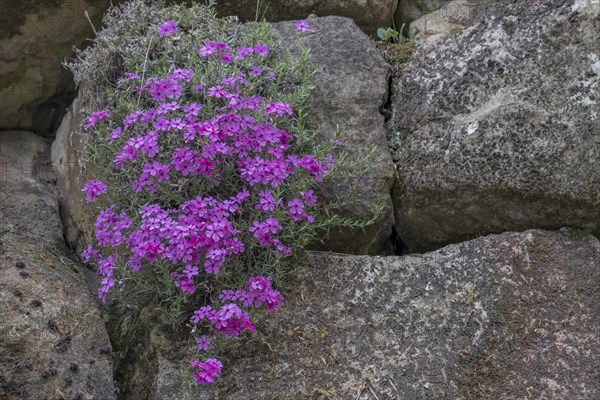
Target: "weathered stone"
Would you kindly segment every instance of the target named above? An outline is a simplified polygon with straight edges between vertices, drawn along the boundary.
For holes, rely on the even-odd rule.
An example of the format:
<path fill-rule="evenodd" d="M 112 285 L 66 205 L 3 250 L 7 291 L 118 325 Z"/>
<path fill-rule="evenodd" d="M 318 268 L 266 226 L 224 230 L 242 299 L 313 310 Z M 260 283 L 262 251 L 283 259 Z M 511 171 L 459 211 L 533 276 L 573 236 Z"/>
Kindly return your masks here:
<path fill-rule="evenodd" d="M 46 398 L 115 399 L 112 377 L 112 359 L 101 349 L 110 349 L 110 344 L 93 296 L 88 290 L 81 268 L 66 256 L 56 194 L 54 187 L 55 178 L 49 159 L 49 143 L 44 139 L 29 132 L 0 132 L 0 275 L 0 308 L 3 314 L 0 328 L 0 399 L 39 399 Z"/>
<path fill-rule="evenodd" d="M 427 14 L 437 10 L 452 0 L 401 0 L 394 14 L 394 19 L 397 29 L 400 29 L 404 23 L 407 29 L 411 22 L 416 20 Z"/>
<path fill-rule="evenodd" d="M 73 55 L 73 46 L 82 47 L 86 44 L 86 39 L 93 38 L 94 34 L 90 24 L 83 13 L 87 11 L 91 21 L 99 29 L 103 12 L 109 7 L 111 1 L 57 0 L 43 2 L 31 0 L 10 0 L 0 3 L 0 129 L 23 129 L 50 136 L 59 124 L 67 104 L 74 96 L 72 77 L 61 65 L 65 57 Z"/>
<path fill-rule="evenodd" d="M 353 19 L 356 24 L 368 34 L 374 35 L 379 27 L 388 27 L 391 22 L 399 0 L 282 0 L 267 2 L 261 2 L 262 7 L 257 9 L 257 0 L 217 0 L 215 5 L 219 16 L 235 15 L 246 21 L 255 21 L 258 12 L 259 19 L 265 19 L 272 22 L 286 20 L 303 19 L 312 14 L 323 16 L 337 15 Z"/>
<path fill-rule="evenodd" d="M 340 138 L 350 159 L 361 159 L 374 149 L 373 167 L 363 176 L 352 176 L 328 182 L 319 189 L 327 199 L 356 199 L 346 204 L 340 214 L 350 217 L 370 218 L 377 207 L 382 208 L 383 212 L 376 222 L 364 231 L 358 230 L 331 231 L 322 248 L 339 252 L 357 254 L 373 254 L 381 251 L 391 237 L 393 218 L 390 192 L 394 179 L 394 171 L 385 136 L 384 118 L 379 111 L 387 99 L 387 82 L 389 68 L 365 34 L 359 31 L 351 20 L 341 17 L 309 18 L 310 26 L 317 32 L 298 35 L 292 22 L 274 24 L 283 43 L 290 43 L 292 50 L 297 52 L 302 45 L 311 50 L 311 65 L 322 69 L 311 81 L 315 88 L 312 94 L 314 123 L 323 127 L 323 140 L 330 140 L 329 135 L 335 131 L 338 124 L 342 129 Z"/>
<path fill-rule="evenodd" d="M 93 165 L 86 165 L 81 159 L 83 148 L 79 129 L 82 119 L 79 100 L 77 97 L 66 113 L 56 133 L 56 137 L 52 145 L 51 154 L 51 160 L 57 176 L 57 185 L 60 196 L 60 204 L 64 230 L 65 240 L 79 251 L 83 249 L 88 243 L 92 243 L 94 228 L 94 224 L 96 217 L 95 210 L 87 204 L 81 190 L 89 178 L 86 178 L 90 172 L 87 168 L 93 168 Z"/>
<path fill-rule="evenodd" d="M 565 226 L 582 227 L 600 236 L 600 108 L 599 104 L 600 68 L 600 52 L 598 37 L 600 30 L 600 2 L 582 0 L 575 3 L 560 1 L 495 3 L 480 10 L 472 25 L 426 54 L 422 53 L 404 69 L 403 77 L 394 83 L 393 114 L 389 136 L 399 177 L 394 194 L 396 230 L 410 249 L 434 248 L 487 233 L 535 228 L 556 229 Z"/>
<path fill-rule="evenodd" d="M 316 253 L 308 254 L 299 267 L 297 279 L 285 290 L 288 306 L 259 323 L 255 333 L 242 340 L 233 342 L 224 354 L 224 375 L 216 385 L 194 389 L 181 384 L 181 372 L 189 358 L 180 358 L 187 339 L 166 336 L 148 315 L 123 327 L 137 326 L 135 332 L 127 331 L 130 345 L 144 349 L 139 358 L 127 360 L 134 379 L 129 382 L 130 398 L 165 400 L 253 398 L 286 399 L 325 398 L 350 399 L 404 399 L 448 398 L 453 399 L 512 399 L 533 398 L 596 399 L 600 394 L 600 382 L 597 378 L 600 352 L 600 243 L 596 238 L 573 231 L 549 232 L 534 230 L 525 232 L 488 236 L 426 254 L 402 257 L 361 257 Z"/>
<path fill-rule="evenodd" d="M 470 22 L 476 10 L 480 8 L 483 2 L 482 0 L 455 0 L 445 4 L 439 9 L 423 16 L 411 23 L 408 32 L 411 39 L 416 41 L 420 44 L 422 49 L 433 47 L 447 39 L 451 35 L 460 31 Z"/>

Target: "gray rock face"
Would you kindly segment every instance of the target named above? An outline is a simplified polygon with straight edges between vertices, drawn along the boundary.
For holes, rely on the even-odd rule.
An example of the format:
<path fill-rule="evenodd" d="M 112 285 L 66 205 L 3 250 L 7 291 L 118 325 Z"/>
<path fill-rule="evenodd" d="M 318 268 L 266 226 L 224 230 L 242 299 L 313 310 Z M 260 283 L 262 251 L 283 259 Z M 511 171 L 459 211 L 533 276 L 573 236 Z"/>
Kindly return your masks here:
<path fill-rule="evenodd" d="M 149 342 L 164 344 L 163 351 L 142 363 L 129 365 L 137 370 L 137 380 L 130 388 L 144 390 L 145 399 L 235 399 L 239 398 L 274 399 L 428 399 L 433 398 L 466 399 L 596 399 L 600 394 L 598 363 L 600 356 L 600 243 L 595 237 L 570 231 L 552 232 L 532 231 L 488 236 L 419 256 L 393 257 L 346 256 L 322 253 L 308 254 L 299 269 L 301 275 L 286 289 L 287 305 L 284 310 L 268 316 L 247 339 L 232 342 L 224 357 L 224 376 L 215 386 L 192 389 L 178 383 L 187 358 L 177 359 L 184 342 L 163 338 L 151 319 L 146 319 L 146 325 L 138 325 L 136 332 L 148 332 Z M 147 381 L 157 382 L 153 389 L 142 385 Z"/>
<path fill-rule="evenodd" d="M 56 133 L 56 137 L 52 144 L 51 153 L 52 164 L 56 172 L 58 189 L 60 196 L 61 213 L 64 227 L 65 240 L 79 252 L 88 244 L 92 242 L 94 232 L 95 210 L 86 203 L 85 198 L 81 191 L 85 183 L 89 180 L 88 175 L 95 166 L 91 165 L 85 167 L 79 160 L 83 149 L 80 133 L 80 127 L 82 119 L 79 101 L 77 97 L 66 113 Z"/>
<path fill-rule="evenodd" d="M 378 206 L 384 211 L 376 222 L 364 231 L 332 231 L 325 241 L 324 248 L 334 251 L 355 254 L 373 254 L 381 251 L 391 236 L 393 215 L 390 193 L 394 179 L 394 171 L 385 136 L 384 119 L 379 110 L 387 98 L 387 79 L 389 71 L 388 65 L 378 53 L 366 35 L 361 32 L 350 19 L 339 17 L 309 18 L 310 26 L 317 32 L 298 34 L 293 23 L 285 22 L 274 25 L 283 43 L 290 43 L 293 50 L 298 50 L 300 45 L 307 46 L 311 52 L 311 64 L 321 69 L 312 82 L 315 88 L 312 94 L 314 107 L 313 113 L 315 124 L 321 125 L 326 136 L 334 133 L 338 124 L 342 129 L 340 139 L 349 158 L 356 160 L 364 157 L 374 149 L 373 166 L 362 176 L 351 175 L 326 184 L 320 190 L 325 197 L 331 199 L 357 199 L 344 205 L 341 214 L 351 217 L 370 218 Z M 329 135 L 322 140 L 331 140 Z"/>
<path fill-rule="evenodd" d="M 262 7 L 257 10 L 257 0 L 216 0 L 216 8 L 220 16 L 236 15 L 243 20 L 250 20 L 254 21 L 258 11 L 259 19 L 263 17 L 269 21 L 275 21 L 303 19 L 312 14 L 323 16 L 336 15 L 353 19 L 356 24 L 368 34 L 374 35 L 379 27 L 388 27 L 391 22 L 399 0 L 280 0 L 268 2 L 261 2 Z"/>
<path fill-rule="evenodd" d="M 451 0 L 401 0 L 395 12 L 394 18 L 397 30 L 405 23 L 407 27 L 411 22 L 416 20 L 429 13 L 431 13 L 439 9 L 445 5 L 451 2 Z"/>
<path fill-rule="evenodd" d="M 474 14 L 477 10 L 481 10 L 482 5 L 487 2 L 483 0 L 454 0 L 445 4 L 437 10 L 424 15 L 411 23 L 408 32 L 410 38 L 420 43 L 425 50 L 429 47 L 434 47 L 455 33 L 462 30 L 471 20 Z"/>
<path fill-rule="evenodd" d="M 394 196 L 396 228 L 404 242 L 413 250 L 436 248 L 448 243 L 457 242 L 485 233 L 535 228 L 556 229 L 562 226 L 577 226 L 600 235 L 600 50 L 598 46 L 600 27 L 600 3 L 582 0 L 574 2 L 557 1 L 497 3 L 482 9 L 472 25 L 428 53 L 419 55 L 404 71 L 402 78 L 396 83 L 393 101 L 394 113 L 389 136 L 399 177 Z"/>
<path fill-rule="evenodd" d="M 0 327 L 0 399 L 115 399 L 112 377 L 112 350 L 93 296 L 86 286 L 81 267 L 76 265 L 66 256 L 56 193 L 53 184 L 56 179 L 49 161 L 49 142 L 29 132 L 0 132 L 0 275 L 0 309 L 3 315 Z"/>
<path fill-rule="evenodd" d="M 81 47 L 86 44 L 86 39 L 95 37 L 93 31 L 84 14 L 86 10 L 97 30 L 100 28 L 102 15 L 111 2 L 107 0 L 96 1 L 72 0 L 56 0 L 43 2 L 30 0 L 5 0 L 0 7 L 0 129 L 23 129 L 50 136 L 57 127 L 73 91 L 72 76 L 60 65 L 65 57 L 73 55 L 73 46 Z"/>

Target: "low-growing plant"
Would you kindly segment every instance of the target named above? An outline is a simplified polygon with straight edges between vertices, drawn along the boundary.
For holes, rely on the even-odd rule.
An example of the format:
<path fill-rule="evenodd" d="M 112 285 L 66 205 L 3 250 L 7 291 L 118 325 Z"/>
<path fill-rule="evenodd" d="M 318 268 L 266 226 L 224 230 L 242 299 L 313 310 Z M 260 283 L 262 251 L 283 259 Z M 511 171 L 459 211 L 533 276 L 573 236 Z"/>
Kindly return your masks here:
<path fill-rule="evenodd" d="M 258 310 L 275 311 L 283 305 L 283 296 L 276 288 L 292 254 L 316 239 L 318 233 L 334 226 L 364 227 L 374 220 L 357 220 L 330 213 L 340 205 L 316 198 L 317 186 L 337 173 L 345 157 L 334 132 L 329 140 L 315 139 L 318 132 L 309 120 L 311 86 L 308 49 L 293 58 L 267 23 L 240 24 L 216 18 L 213 8 L 200 5 L 167 7 L 162 3 L 137 0 L 110 12 L 93 48 L 79 53 L 77 62 L 69 64 L 79 85 L 84 107 L 90 110 L 81 130 L 85 144 L 84 161 L 95 168 L 94 178 L 83 186 L 88 202 L 98 208 L 94 242 L 81 254 L 86 262 L 94 262 L 102 279 L 99 295 L 103 302 L 115 291 L 122 303 L 162 308 L 173 324 L 189 323 L 199 356 L 190 362 L 196 384 L 212 383 L 221 373 L 222 364 L 217 358 L 215 342 L 255 330 L 252 315 Z M 297 35 L 311 31 L 307 23 L 297 24 Z"/>
<path fill-rule="evenodd" d="M 402 43 L 408 40 L 403 34 L 404 29 L 406 24 L 402 24 L 400 31 L 395 30 L 393 27 L 388 27 L 386 28 L 382 27 L 377 30 L 377 35 L 382 42 L 387 43 Z"/>

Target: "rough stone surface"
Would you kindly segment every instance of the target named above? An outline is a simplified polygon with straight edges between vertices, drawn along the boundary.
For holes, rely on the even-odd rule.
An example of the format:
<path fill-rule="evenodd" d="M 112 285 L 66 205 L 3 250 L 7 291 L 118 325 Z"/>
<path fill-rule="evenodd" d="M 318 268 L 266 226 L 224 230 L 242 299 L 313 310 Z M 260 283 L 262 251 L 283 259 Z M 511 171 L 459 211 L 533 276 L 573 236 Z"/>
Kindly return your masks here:
<path fill-rule="evenodd" d="M 368 34 L 374 35 L 379 27 L 389 27 L 398 4 L 398 0 L 276 0 L 278 1 L 263 2 L 258 15 L 271 22 L 286 20 L 303 19 L 312 14 L 323 16 L 335 15 L 347 17 L 353 19 L 356 24 Z M 257 11 L 257 0 L 216 0 L 216 8 L 220 16 L 236 15 L 243 20 L 255 20 Z"/>
<path fill-rule="evenodd" d="M 382 207 L 383 213 L 376 223 L 366 228 L 364 232 L 360 230 L 336 232 L 332 231 L 326 240 L 324 247 L 333 251 L 356 254 L 373 254 L 381 251 L 389 240 L 392 232 L 393 214 L 390 194 L 394 179 L 394 170 L 386 140 L 383 115 L 379 111 L 387 99 L 387 91 L 389 68 L 365 34 L 361 32 L 351 20 L 341 17 L 309 18 L 312 28 L 317 32 L 298 35 L 292 22 L 274 24 L 284 44 L 289 42 L 295 52 L 302 44 L 311 50 L 311 65 L 321 69 L 312 82 L 315 88 L 312 95 L 314 107 L 313 115 L 315 124 L 321 125 L 326 134 L 335 132 L 337 124 L 343 128 L 339 139 L 344 143 L 344 149 L 351 159 L 360 159 L 374 149 L 373 167 L 363 176 L 352 176 L 329 183 L 320 189 L 325 197 L 345 199 L 356 198 L 356 202 L 348 203 L 340 213 L 354 217 L 371 217 L 375 207 Z M 322 140 L 331 140 L 328 136 Z"/>
<path fill-rule="evenodd" d="M 481 10 L 482 5 L 489 1 L 484 0 L 455 0 L 445 4 L 439 9 L 433 12 L 424 15 L 411 23 L 408 32 L 410 38 L 420 44 L 423 50 L 437 45 L 445 40 L 450 36 L 462 30 L 471 20 L 476 10 Z"/>
<path fill-rule="evenodd" d="M 0 399 L 115 399 L 112 377 L 112 350 L 95 301 L 87 287 L 81 269 L 66 256 L 56 192 L 54 188 L 55 177 L 49 161 L 49 143 L 44 139 L 29 132 L 0 132 L 0 276 L 0 309 L 3 315 L 0 327 Z"/>
<path fill-rule="evenodd" d="M 397 30 L 404 24 L 406 24 L 406 29 L 411 22 L 416 20 L 429 13 L 431 13 L 439 9 L 445 5 L 451 2 L 451 0 L 401 0 L 394 14 L 394 19 Z"/>
<path fill-rule="evenodd" d="M 556 232 L 532 231 L 491 235 L 419 256 L 391 257 L 348 256 L 322 253 L 308 254 L 298 270 L 297 280 L 286 289 L 287 307 L 258 324 L 256 333 L 231 345 L 224 355 L 224 375 L 217 385 L 195 389 L 181 384 L 180 377 L 188 357 L 179 358 L 188 341 L 165 336 L 148 316 L 124 327 L 131 344 L 146 350 L 136 362 L 129 360 L 136 377 L 130 385 L 131 399 L 185 400 L 254 398 L 259 399 L 507 399 L 597 399 L 600 395 L 599 363 L 600 355 L 600 243 L 595 237 L 567 230 Z M 160 354 L 148 349 L 160 345 Z M 128 331 L 126 327 L 136 325 L 136 331 Z"/>
<path fill-rule="evenodd" d="M 55 0 L 42 2 L 31 0 L 8 0 L 1 3 L 0 10 L 0 129 L 22 129 L 50 136 L 59 124 L 67 104 L 73 97 L 72 75 L 61 66 L 62 61 L 73 54 L 73 47 L 85 47 L 87 38 L 93 38 L 94 34 L 90 24 L 84 14 L 86 10 L 92 22 L 99 30 L 103 13 L 108 7 L 111 1 Z"/>
<path fill-rule="evenodd" d="M 58 190 L 60 194 L 60 206 L 64 230 L 65 240 L 79 252 L 88 244 L 93 242 L 94 224 L 96 217 L 95 210 L 86 203 L 85 198 L 81 191 L 88 179 L 89 169 L 94 167 L 93 165 L 85 166 L 80 160 L 83 149 L 80 134 L 80 127 L 82 119 L 79 99 L 76 98 L 66 113 L 56 133 L 56 137 L 52 144 L 51 153 L 52 164 L 56 173 Z"/>
<path fill-rule="evenodd" d="M 403 70 L 403 75 L 394 85 L 393 107 L 394 113 L 388 134 L 399 178 L 394 196 L 396 230 L 411 250 L 437 248 L 448 243 L 457 242 L 486 233 L 534 228 L 555 229 L 565 226 L 581 227 L 600 234 L 600 52 L 600 2 L 588 0 L 568 1 L 520 2 L 494 3 L 484 9 L 471 25 L 428 53 L 421 53 Z"/>

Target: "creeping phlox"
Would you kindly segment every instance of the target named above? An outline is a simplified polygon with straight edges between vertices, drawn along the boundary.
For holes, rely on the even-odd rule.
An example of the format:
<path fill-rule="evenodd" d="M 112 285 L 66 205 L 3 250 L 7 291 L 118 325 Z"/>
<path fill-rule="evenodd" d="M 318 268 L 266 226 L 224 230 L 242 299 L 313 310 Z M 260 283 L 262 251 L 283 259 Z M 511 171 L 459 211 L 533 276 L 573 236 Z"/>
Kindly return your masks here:
<path fill-rule="evenodd" d="M 120 210 L 113 204 L 99 211 L 95 224 L 95 246 L 89 245 L 81 254 L 86 262 L 97 262 L 98 274 L 103 277 L 98 295 L 104 303 L 116 281 L 121 283 L 119 268 L 135 273 L 144 268 L 168 268 L 174 285 L 187 295 L 192 295 L 227 267 L 227 259 L 253 249 L 290 254 L 294 243 L 285 243 L 280 234 L 294 224 L 315 222 L 311 212 L 318 198 L 308 186 L 323 179 L 334 162 L 330 154 L 322 161 L 312 154 L 295 154 L 290 147 L 295 137 L 277 126 L 279 121 L 294 116 L 292 105 L 282 101 L 271 101 L 252 92 L 257 80 L 275 81 L 277 75 L 258 61 L 270 54 L 269 46 L 263 43 L 233 49 L 228 43 L 209 41 L 200 45 L 197 54 L 204 63 L 214 63 L 216 70 L 227 71 L 217 83 L 201 80 L 193 69 L 171 69 L 166 76 L 152 76 L 142 79 L 143 73 L 125 72 L 121 82 L 129 85 L 138 99 L 138 109 L 115 121 L 107 109 L 90 115 L 83 130 L 93 129 L 107 143 L 118 148 L 112 166 L 130 178 L 131 190 L 137 194 L 153 195 L 176 190 L 190 180 L 206 180 L 215 189 L 232 174 L 234 181 L 239 181 L 238 190 L 225 196 L 217 190 L 176 202 L 149 202 L 132 212 Z M 204 305 L 192 314 L 193 332 L 212 332 L 216 335 L 235 336 L 256 330 L 247 311 L 252 308 L 276 312 L 283 304 L 283 295 L 272 288 L 272 277 L 257 276 L 249 278 L 243 289 L 222 291 L 216 304 Z M 198 384 L 210 383 L 220 376 L 222 365 L 217 359 L 208 358 L 204 361 L 192 360 L 193 377 Z M 92 180 L 83 187 L 88 202 L 110 195 L 110 188 L 99 180 Z M 158 27 L 157 32 L 164 41 L 177 32 L 177 21 L 168 21 Z M 293 192 L 287 184 L 294 175 L 304 175 L 306 184 L 302 191 Z M 207 351 L 214 340 L 203 334 L 196 338 L 197 350 Z M 298 31 L 308 31 L 308 24 L 299 24 Z"/>

